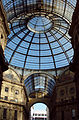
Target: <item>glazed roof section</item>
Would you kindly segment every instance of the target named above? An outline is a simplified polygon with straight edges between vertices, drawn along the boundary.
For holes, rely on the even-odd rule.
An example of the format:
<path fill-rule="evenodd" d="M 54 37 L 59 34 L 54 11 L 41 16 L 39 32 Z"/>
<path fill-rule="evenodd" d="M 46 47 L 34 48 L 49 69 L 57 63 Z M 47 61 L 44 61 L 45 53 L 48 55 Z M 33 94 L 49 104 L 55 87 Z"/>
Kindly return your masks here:
<path fill-rule="evenodd" d="M 7 14 L 8 21 L 10 25 L 11 34 L 8 36 L 8 40 L 5 52 L 6 59 L 7 58 L 10 65 L 22 68 L 22 75 L 24 74 L 24 70 L 26 69 L 37 70 L 50 70 L 52 69 L 56 71 L 56 76 L 57 74 L 57 69 L 63 67 L 68 66 L 70 62 L 73 57 L 73 51 L 72 47 L 68 33 L 69 28 L 71 21 L 72 15 L 76 4 L 76 0 L 3 0 L 3 4 Z"/>
<path fill-rule="evenodd" d="M 35 73 L 33 74 L 27 78 L 24 82 L 25 86 L 26 86 L 26 90 L 29 97 L 42 97 L 47 96 L 51 96 L 53 94 L 53 90 L 55 85 L 55 81 L 53 77 L 48 76 L 47 74 L 41 73 Z M 37 93 L 40 93 L 40 95 L 38 96 L 37 95 Z"/>
<path fill-rule="evenodd" d="M 63 17 L 69 21 L 70 22 L 71 22 L 73 11 L 74 13 L 74 9 L 76 5 L 76 0 L 2 0 L 3 2 L 3 4 L 7 14 L 8 21 L 11 20 L 16 17 L 21 16 L 19 15 L 24 14 L 28 12 L 28 13 L 32 12 L 31 13 L 38 10 L 49 11 L 51 11 Z"/>
<path fill-rule="evenodd" d="M 27 26 L 26 19 L 25 17 L 21 17 L 21 18 L 15 21 L 10 24 L 11 33 L 8 37 L 8 40 L 5 52 L 6 58 L 7 58 L 9 63 L 14 66 L 20 67 L 24 69 L 42 70 L 55 69 L 69 65 L 69 63 L 73 57 L 73 51 L 72 46 L 69 39 L 70 38 L 68 34 L 69 24 L 61 18 L 55 15 L 53 15 L 53 19 L 50 20 L 52 21 L 51 23 L 50 22 L 48 26 L 46 26 L 46 22 L 48 25 L 49 20 L 48 22 L 47 18 L 41 16 L 38 20 L 35 16 L 32 20 L 31 18 L 31 20 L 28 24 L 30 28 L 30 29 Z M 51 24 L 52 23 L 52 27 L 49 31 L 49 26 L 51 26 Z M 45 24 L 43 24 L 43 20 L 45 20 Z M 57 20 L 53 20 L 54 18 Z M 42 15 L 44 14 L 42 13 L 41 13 Z M 33 30 L 30 30 L 31 28 Z M 39 23 L 40 20 L 40 25 Z M 41 28 L 40 26 L 41 23 Z M 39 17 L 38 15 L 37 17 Z M 48 31 L 46 31 L 47 29 Z"/>

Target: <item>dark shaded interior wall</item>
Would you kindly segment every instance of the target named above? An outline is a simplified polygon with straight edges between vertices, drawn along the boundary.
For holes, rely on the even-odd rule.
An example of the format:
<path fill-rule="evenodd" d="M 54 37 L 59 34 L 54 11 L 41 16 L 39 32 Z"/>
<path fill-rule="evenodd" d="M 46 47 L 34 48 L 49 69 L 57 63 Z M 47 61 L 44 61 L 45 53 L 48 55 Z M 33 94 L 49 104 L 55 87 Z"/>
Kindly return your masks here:
<path fill-rule="evenodd" d="M 51 105 L 50 110 L 50 120 L 70 120 L 75 119 L 73 120 L 79 119 L 79 108 L 78 110 L 79 106 L 79 15 L 78 17 L 79 9 L 79 2 L 77 2 L 77 6 L 76 7 L 73 15 L 71 27 L 69 33 L 71 35 L 72 39 L 71 38 L 72 45 L 74 49 L 74 57 L 72 63 L 70 65 L 70 70 L 74 72 L 67 71 L 60 76 L 59 75 L 59 79 L 56 80 L 56 86 L 52 99 L 51 97 L 50 107 Z M 4 56 L 3 51 L 1 45 L 0 48 L 0 88 L 1 86 L 3 74 L 3 70 L 4 71 L 8 69 L 8 66 L 6 65 Z M 21 118 L 24 120 L 27 116 L 29 116 L 28 114 L 26 115 L 23 109 L 23 113 L 25 117 Z M 3 109 L 3 106 L 1 106 L 0 110 Z M 2 116 L 3 111 L 0 112 L 1 113 L 0 115 Z"/>

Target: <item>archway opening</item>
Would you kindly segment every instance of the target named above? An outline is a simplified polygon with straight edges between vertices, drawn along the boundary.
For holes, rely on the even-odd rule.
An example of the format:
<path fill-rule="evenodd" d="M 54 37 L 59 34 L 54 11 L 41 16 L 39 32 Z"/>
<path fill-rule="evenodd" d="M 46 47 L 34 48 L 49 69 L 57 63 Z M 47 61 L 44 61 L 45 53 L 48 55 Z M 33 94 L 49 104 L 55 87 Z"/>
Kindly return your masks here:
<path fill-rule="evenodd" d="M 31 106 L 30 111 L 30 120 L 49 120 L 49 109 L 46 104 L 42 103 L 35 103 L 35 104 Z"/>

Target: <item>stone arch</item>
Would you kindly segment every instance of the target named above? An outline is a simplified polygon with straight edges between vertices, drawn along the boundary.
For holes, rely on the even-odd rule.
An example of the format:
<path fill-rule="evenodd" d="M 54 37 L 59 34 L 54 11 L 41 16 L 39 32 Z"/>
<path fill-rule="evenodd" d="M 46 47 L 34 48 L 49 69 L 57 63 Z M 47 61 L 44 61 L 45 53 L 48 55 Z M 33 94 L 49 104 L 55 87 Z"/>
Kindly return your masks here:
<path fill-rule="evenodd" d="M 11 80 L 15 82 L 18 82 L 16 81 L 20 82 L 20 78 L 16 71 L 14 69 L 10 68 L 8 70 L 3 73 L 3 78 L 6 79 Z"/>
<path fill-rule="evenodd" d="M 51 107 L 49 103 L 50 103 L 50 99 L 49 98 L 39 99 L 33 99 L 32 97 L 32 101 L 31 99 L 28 104 L 29 110 L 34 104 L 39 103 L 44 103 L 50 110 L 50 106 Z"/>
<path fill-rule="evenodd" d="M 52 97 L 46 98 L 33 98 L 29 97 L 28 106 L 29 110 L 30 109 L 32 105 L 36 103 L 41 103 L 39 102 L 46 104 L 49 109 L 51 109 L 51 104 L 50 106 L 51 98 Z M 36 72 L 32 72 L 24 77 L 24 81 L 25 80 L 30 76 L 34 74 L 39 74 L 37 73 L 42 74 L 44 74 L 51 77 L 53 80 L 54 78 L 54 80 L 56 83 L 55 79 L 56 79 L 54 75 L 53 77 L 53 75 L 46 72 L 40 71 L 34 71 Z M 55 86 L 54 87 L 55 89 Z"/>
<path fill-rule="evenodd" d="M 74 73 L 73 72 L 69 70 L 69 68 L 65 70 L 61 73 L 60 77 L 61 76 L 62 76 L 67 73 L 73 74 L 74 76 Z"/>

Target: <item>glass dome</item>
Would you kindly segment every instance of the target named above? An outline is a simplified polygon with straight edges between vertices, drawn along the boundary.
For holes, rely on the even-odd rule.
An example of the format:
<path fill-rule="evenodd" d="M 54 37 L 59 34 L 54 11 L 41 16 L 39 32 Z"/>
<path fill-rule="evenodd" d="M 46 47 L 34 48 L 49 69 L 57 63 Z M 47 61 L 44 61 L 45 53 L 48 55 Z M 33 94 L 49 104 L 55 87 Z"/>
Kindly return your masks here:
<path fill-rule="evenodd" d="M 70 62 L 73 57 L 73 51 L 72 47 L 68 33 L 71 22 L 72 15 L 76 4 L 76 0 L 68 0 L 64 1 L 60 0 L 57 0 L 53 2 L 52 0 L 30 0 L 32 1 L 23 0 L 17 1 L 19 0 L 12 1 L 14 0 L 3 0 L 3 4 L 7 14 L 7 17 L 9 24 L 11 32 L 12 33 L 8 36 L 8 40 L 5 52 L 6 59 L 7 58 L 10 65 L 22 68 L 22 70 L 26 69 L 39 70 L 49 70 L 53 69 L 55 70 L 62 67 L 68 66 Z"/>
<path fill-rule="evenodd" d="M 28 16 L 28 17 L 23 16 L 18 19 L 17 19 L 10 24 L 11 33 L 8 37 L 7 48 L 6 46 L 5 54 L 10 64 L 12 65 L 26 69 L 34 69 L 38 70 L 39 69 L 41 70 L 46 69 L 46 70 L 50 69 L 54 69 L 62 67 L 69 65 L 69 63 L 73 56 L 73 51 L 71 43 L 70 44 L 68 33 L 69 25 L 65 20 L 58 16 L 53 14 L 49 14 L 49 16 L 45 14 L 42 13 L 41 16 L 38 16 L 38 14 L 34 15 L 34 17 L 32 18 Z M 27 23 L 27 18 L 30 18 Z"/>

